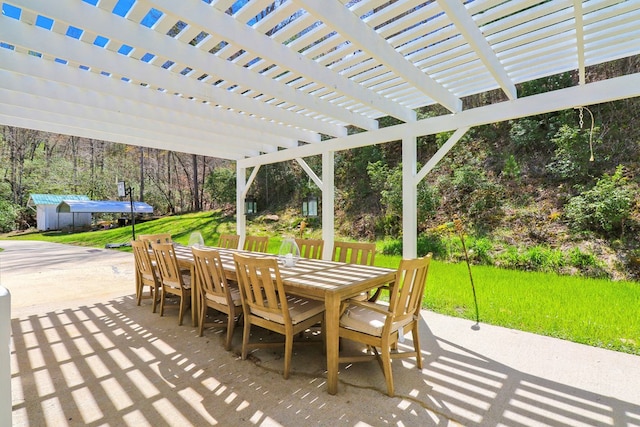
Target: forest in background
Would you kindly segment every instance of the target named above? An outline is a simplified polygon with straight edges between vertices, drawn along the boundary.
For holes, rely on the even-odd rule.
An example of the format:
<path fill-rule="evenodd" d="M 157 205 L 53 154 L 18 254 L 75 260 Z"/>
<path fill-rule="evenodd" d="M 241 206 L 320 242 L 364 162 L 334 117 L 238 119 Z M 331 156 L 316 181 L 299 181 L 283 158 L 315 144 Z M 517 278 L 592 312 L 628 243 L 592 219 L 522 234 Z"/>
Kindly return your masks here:
<path fill-rule="evenodd" d="M 640 100 L 636 98 L 498 123 L 472 128 L 421 183 L 418 190 L 419 252 L 455 261 L 463 257 L 460 238 L 450 226 L 455 215 L 463 219 L 472 262 L 510 268 L 547 271 L 617 279 L 637 279 L 640 274 L 640 227 L 638 163 L 640 159 Z M 0 231 L 24 230 L 35 226 L 35 211 L 27 205 L 30 193 L 83 194 L 94 200 L 118 199 L 116 181 L 123 180 L 133 187 L 134 198 L 151 204 L 157 216 L 219 208 L 233 217 L 235 198 L 235 163 L 214 158 L 140 147 L 4 126 L 0 135 Z M 397 141 L 335 153 L 336 231 L 339 235 L 361 240 L 386 239 L 385 252 L 401 254 L 402 166 L 401 141 Z M 262 166 L 250 190 L 258 203 L 259 215 L 252 220 L 259 221 L 268 214 L 297 216 L 303 196 L 320 193 L 296 161 Z M 568 73 L 517 86 L 520 97 L 576 85 L 576 75 Z M 640 71 L 640 58 L 634 57 L 588 70 L 588 82 Z M 421 166 L 442 146 L 450 134 L 418 137 L 418 161 Z M 499 92 L 465 98 L 465 109 L 502 100 Z M 318 156 L 305 159 L 318 174 L 322 160 Z M 426 107 L 418 112 L 420 118 L 443 113 Z M 382 118 L 379 127 L 394 125 L 393 119 Z"/>

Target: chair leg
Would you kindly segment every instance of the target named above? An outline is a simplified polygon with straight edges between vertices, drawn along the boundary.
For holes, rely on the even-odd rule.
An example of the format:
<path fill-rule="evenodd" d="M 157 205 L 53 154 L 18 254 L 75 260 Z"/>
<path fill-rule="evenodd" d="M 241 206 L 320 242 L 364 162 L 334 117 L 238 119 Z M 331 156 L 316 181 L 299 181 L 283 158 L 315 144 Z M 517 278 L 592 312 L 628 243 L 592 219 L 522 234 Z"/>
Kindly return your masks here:
<path fill-rule="evenodd" d="M 235 320 L 234 311 L 232 310 L 231 309 L 227 316 L 228 317 L 227 326 L 227 331 L 225 345 L 225 350 L 229 351 L 231 347 L 231 343 L 232 341 L 235 324 Z"/>
<path fill-rule="evenodd" d="M 250 320 L 249 318 L 245 316 L 243 332 L 242 353 L 242 359 L 245 360 L 247 356 L 247 350 L 250 333 L 251 325 Z"/>
<path fill-rule="evenodd" d="M 179 325 L 180 327 L 183 323 L 183 318 L 186 311 L 186 298 L 183 294 L 181 297 L 180 295 L 180 301 L 179 320 Z"/>
<path fill-rule="evenodd" d="M 166 297 L 166 293 L 163 286 L 162 291 L 162 293 L 160 301 L 160 316 L 162 317 L 164 314 L 164 309 Z"/>
<path fill-rule="evenodd" d="M 285 334 L 285 347 L 284 370 L 284 379 L 288 379 L 289 375 L 292 355 L 293 339 L 293 334 Z"/>
<path fill-rule="evenodd" d="M 152 312 L 156 314 L 158 299 L 160 288 L 157 286 L 151 288 L 152 292 L 153 303 L 152 306 Z"/>
<path fill-rule="evenodd" d="M 199 337 L 203 337 L 204 326 L 204 322 L 206 314 L 206 312 L 208 308 L 207 304 L 202 301 L 201 302 L 201 309 L 199 315 Z"/>
<path fill-rule="evenodd" d="M 412 329 L 412 334 L 414 346 L 414 349 L 416 353 L 416 364 L 418 369 L 422 369 L 422 357 L 420 344 L 419 339 L 418 323 L 416 322 L 413 328 Z"/>
<path fill-rule="evenodd" d="M 383 373 L 385 378 L 386 383 L 389 397 L 394 397 L 394 388 L 392 372 L 391 366 L 390 347 L 389 345 L 383 345 L 381 349 L 381 353 Z"/>
<path fill-rule="evenodd" d="M 143 286 L 141 280 L 142 279 L 137 278 L 136 281 L 136 296 L 137 306 L 140 306 L 141 304 L 143 290 Z"/>

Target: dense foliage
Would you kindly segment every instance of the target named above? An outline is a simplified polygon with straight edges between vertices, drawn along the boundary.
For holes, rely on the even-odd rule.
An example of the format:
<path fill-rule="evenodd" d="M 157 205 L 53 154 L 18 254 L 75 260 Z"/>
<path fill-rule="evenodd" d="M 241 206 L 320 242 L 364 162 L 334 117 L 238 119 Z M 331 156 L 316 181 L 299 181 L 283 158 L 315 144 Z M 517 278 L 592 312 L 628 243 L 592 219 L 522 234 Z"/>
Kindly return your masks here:
<path fill-rule="evenodd" d="M 421 254 L 431 250 L 437 257 L 460 260 L 459 241 L 441 228 L 457 214 L 465 223 L 473 262 L 529 270 L 552 271 L 600 276 L 635 278 L 640 274 L 640 250 L 637 170 L 640 157 L 640 128 L 633 123 L 640 117 L 640 100 L 628 99 L 578 110 L 563 111 L 472 128 L 418 186 L 418 241 Z M 223 160 L 14 128 L 3 127 L 0 142 L 2 184 L 0 188 L 0 230 L 22 229 L 35 224 L 34 210 L 26 207 L 30 193 L 87 194 L 93 199 L 116 199 L 116 181 L 124 179 L 134 187 L 137 198 L 152 204 L 159 215 L 224 207 L 232 215 L 235 201 L 235 164 Z M 402 142 L 397 141 L 335 153 L 336 215 L 337 234 L 355 239 L 387 239 L 386 252 L 401 254 L 402 221 Z M 304 196 L 321 193 L 296 161 L 261 166 L 250 189 L 261 213 L 278 213 L 297 208 Z M 577 84 L 575 76 L 567 73 L 540 81 L 526 83 L 518 88 L 521 97 Z M 449 137 L 449 133 L 418 137 L 418 165 L 424 165 Z M 640 69 L 639 58 L 628 58 L 603 70 L 592 70 L 593 74 L 617 75 Z M 469 107 L 478 107 L 501 95 L 493 93 L 464 100 Z M 315 173 L 321 175 L 321 158 L 317 156 L 304 159 Z M 420 118 L 441 113 L 427 107 L 418 112 Z M 380 119 L 380 127 L 397 124 L 393 118 Z"/>

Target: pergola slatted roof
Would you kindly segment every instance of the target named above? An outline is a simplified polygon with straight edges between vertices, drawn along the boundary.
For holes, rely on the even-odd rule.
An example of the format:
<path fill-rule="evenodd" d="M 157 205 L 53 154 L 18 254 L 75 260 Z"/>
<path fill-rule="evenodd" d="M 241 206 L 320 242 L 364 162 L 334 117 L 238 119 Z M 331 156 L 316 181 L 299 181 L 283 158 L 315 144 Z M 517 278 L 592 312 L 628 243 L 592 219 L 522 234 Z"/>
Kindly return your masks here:
<path fill-rule="evenodd" d="M 640 55 L 640 0 L 192 0 L 0 0 L 0 124 L 236 160 L 238 171 L 268 163 L 297 159 L 325 192 L 322 180 L 304 165 L 303 157 L 456 129 L 448 148 L 472 126 L 640 95 L 640 72 L 592 83 L 588 78 L 587 67 Z M 577 72 L 579 85 L 524 98 L 518 96 L 518 84 L 566 72 Z M 465 97 L 490 92 L 493 104 L 472 108 L 464 104 Z M 417 121 L 417 108 L 441 105 L 442 115 Z M 394 116 L 401 124 L 379 129 L 378 118 Z M 405 180 L 425 175 L 407 170 Z M 246 190 L 244 181 L 238 183 L 239 200 Z M 348 137 L 348 127 L 360 129 Z"/>
<path fill-rule="evenodd" d="M 36 0 L 5 0 L 0 28 L 1 93 L 7 101 L 0 112 L 3 123 L 78 135 L 239 160 L 320 141 L 322 136 L 345 138 L 347 125 L 375 133 L 379 118 L 390 115 L 404 122 L 414 122 L 417 108 L 438 103 L 454 114 L 462 111 L 463 97 L 499 89 L 506 99 L 518 99 L 516 84 L 567 71 L 578 71 L 584 84 L 585 67 L 640 54 L 640 1 L 514 0 L 437 1 L 325 0 L 176 1 L 168 0 L 63 0 L 49 3 Z"/>

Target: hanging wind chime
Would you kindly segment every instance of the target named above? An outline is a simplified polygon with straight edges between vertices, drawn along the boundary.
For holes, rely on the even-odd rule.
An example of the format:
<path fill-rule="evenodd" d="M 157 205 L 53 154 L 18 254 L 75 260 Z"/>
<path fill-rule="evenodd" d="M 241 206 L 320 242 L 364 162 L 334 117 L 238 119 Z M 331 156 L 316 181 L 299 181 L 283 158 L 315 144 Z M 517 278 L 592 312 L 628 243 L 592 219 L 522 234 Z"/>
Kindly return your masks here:
<path fill-rule="evenodd" d="M 582 130 L 584 123 L 583 114 L 583 110 L 587 110 L 589 112 L 591 119 L 591 124 L 589 136 L 590 157 L 589 161 L 594 162 L 593 142 L 592 140 L 594 128 L 594 117 L 591 111 L 586 107 L 581 106 L 576 108 L 579 110 L 579 125 Z"/>

